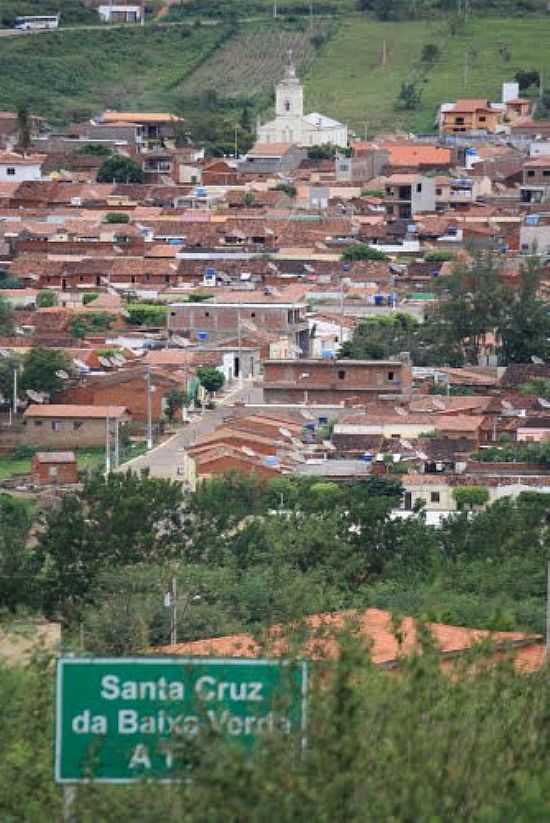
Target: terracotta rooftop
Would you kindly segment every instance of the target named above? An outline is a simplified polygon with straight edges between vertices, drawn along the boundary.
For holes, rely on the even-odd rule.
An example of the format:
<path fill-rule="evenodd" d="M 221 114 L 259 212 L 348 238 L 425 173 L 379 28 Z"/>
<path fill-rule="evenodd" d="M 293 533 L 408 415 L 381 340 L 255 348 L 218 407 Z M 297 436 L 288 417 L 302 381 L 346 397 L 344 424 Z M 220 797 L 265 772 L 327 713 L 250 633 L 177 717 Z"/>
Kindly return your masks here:
<path fill-rule="evenodd" d="M 338 656 L 339 648 L 338 641 L 334 634 L 348 626 L 370 645 L 370 654 L 373 664 L 384 667 L 393 667 L 399 664 L 400 659 L 419 650 L 417 621 L 409 617 L 403 619 L 395 630 L 391 612 L 375 609 L 368 609 L 362 612 L 352 611 L 318 614 L 305 619 L 304 624 L 310 635 L 304 642 L 303 654 L 311 659 L 330 659 Z M 542 646 L 540 635 L 531 635 L 519 632 L 493 632 L 429 622 L 426 626 L 430 632 L 441 655 L 448 657 L 459 655 L 482 641 L 489 641 L 502 648 Z M 160 647 L 157 651 L 162 654 L 173 655 L 206 655 L 252 658 L 264 653 L 259 643 L 249 634 L 238 634 Z M 284 627 L 275 625 L 267 633 L 267 644 L 272 655 L 281 656 L 288 652 L 288 645 L 283 635 Z M 396 636 L 396 631 L 400 632 L 402 639 L 401 647 Z"/>
<path fill-rule="evenodd" d="M 41 463 L 49 464 L 70 463 L 76 462 L 76 458 L 74 452 L 70 451 L 65 452 L 36 452 L 35 455 L 36 459 Z"/>
<path fill-rule="evenodd" d="M 24 417 L 29 418 L 79 418 L 94 419 L 119 418 L 129 413 L 125 406 L 102 406 L 67 404 L 36 404 L 28 407 L 24 413 Z"/>
<path fill-rule="evenodd" d="M 169 113 L 160 112 L 131 112 L 105 111 L 101 116 L 101 122 L 110 124 L 117 123 L 123 123 L 125 124 L 134 123 L 138 124 L 143 123 L 168 123 L 183 122 L 183 119 Z"/>

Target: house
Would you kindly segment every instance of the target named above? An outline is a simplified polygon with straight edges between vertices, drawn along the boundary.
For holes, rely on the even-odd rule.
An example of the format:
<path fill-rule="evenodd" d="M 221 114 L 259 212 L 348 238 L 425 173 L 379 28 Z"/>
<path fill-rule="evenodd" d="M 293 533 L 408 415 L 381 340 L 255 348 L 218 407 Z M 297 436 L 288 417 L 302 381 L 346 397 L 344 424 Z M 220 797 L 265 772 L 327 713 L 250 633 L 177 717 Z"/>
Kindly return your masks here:
<path fill-rule="evenodd" d="M 459 134 L 471 131 L 484 131 L 494 133 L 498 131 L 503 118 L 503 106 L 496 107 L 489 100 L 485 99 L 461 99 L 452 104 L 444 104 L 440 110 L 440 131 L 446 134 Z"/>
<path fill-rule="evenodd" d="M 57 403 L 104 407 L 112 405 L 126 408 L 133 421 L 146 421 L 148 413 L 147 369 L 140 365 L 134 368 L 127 368 L 106 374 L 93 375 L 85 378 L 76 386 L 66 388 L 57 394 L 55 399 Z M 181 371 L 171 374 L 165 370 L 151 368 L 151 390 L 149 399 L 152 419 L 156 421 L 162 420 L 166 404 L 166 396 L 172 389 L 186 390 L 186 377 Z"/>
<path fill-rule="evenodd" d="M 125 112 L 106 110 L 95 122 L 107 126 L 132 126 L 135 130 L 135 140 L 138 151 L 148 151 L 157 147 L 170 148 L 175 148 L 176 133 L 179 126 L 184 122 L 182 118 L 169 113 L 147 112 Z"/>
<path fill-rule="evenodd" d="M 78 481 L 78 470 L 76 458 L 74 452 L 70 451 L 64 451 L 62 452 L 36 452 L 32 460 L 32 474 L 33 482 L 38 485 L 63 484 L 76 484 Z"/>
<path fill-rule="evenodd" d="M 519 245 L 521 254 L 536 254 L 546 257 L 550 255 L 550 211 L 546 212 L 528 213 L 523 219 L 520 229 Z"/>
<path fill-rule="evenodd" d="M 10 151 L 0 152 L 0 182 L 12 182 L 35 181 L 42 179 L 42 166 L 46 160 L 46 156 L 41 154 L 20 154 Z"/>
<path fill-rule="evenodd" d="M 432 212 L 436 210 L 435 183 L 435 178 L 414 174 L 395 174 L 386 178 L 385 182 L 383 202 L 386 209 L 386 213 L 390 219 L 408 219 L 418 212 Z"/>
<path fill-rule="evenodd" d="M 139 23 L 143 22 L 143 9 L 141 5 L 100 5 L 97 9 L 101 22 L 108 23 Z"/>
<path fill-rule="evenodd" d="M 124 406 L 91 406 L 68 404 L 52 404 L 44 405 L 36 404 L 28 407 L 24 413 L 25 443 L 32 446 L 75 448 L 104 446 L 107 427 L 111 421 L 116 424 L 128 424 L 132 418 Z"/>
<path fill-rule="evenodd" d="M 315 660 L 328 660 L 337 658 L 340 650 L 338 635 L 347 628 L 364 641 L 365 649 L 374 665 L 383 669 L 393 670 L 399 668 L 403 660 L 420 649 L 419 640 L 421 624 L 412 618 L 406 617 L 397 622 L 391 612 L 373 608 L 362 611 L 353 610 L 318 614 L 307 617 L 300 625 L 299 629 L 303 644 L 303 657 Z M 481 642 L 493 643 L 491 657 L 495 662 L 505 657 L 512 660 L 517 671 L 528 671 L 542 667 L 544 660 L 544 644 L 541 636 L 516 632 L 496 632 L 427 622 L 423 627 L 428 631 L 439 654 L 444 669 Z M 293 635 L 293 626 L 275 625 L 266 630 L 265 635 L 259 640 L 248 634 L 223 636 L 159 647 L 156 652 L 166 655 L 232 657 L 254 658 L 268 654 L 275 657 L 288 655 L 289 640 Z"/>
<path fill-rule="evenodd" d="M 411 392 L 412 376 L 410 367 L 399 360 L 383 361 L 320 359 L 322 360 L 304 359 L 300 360 L 268 360 L 264 362 L 264 399 L 266 403 L 296 403 L 327 404 L 364 403 L 381 395 L 403 395 Z"/>
<path fill-rule="evenodd" d="M 307 307 L 305 303 L 265 302 L 183 303 L 173 303 L 168 306 L 167 326 L 169 335 L 179 335 L 198 342 L 221 343 L 228 338 L 243 338 L 256 331 L 265 331 L 286 337 L 295 353 L 307 355 L 309 351 L 309 330 L 305 313 Z M 237 368 L 234 376 L 238 376 Z"/>
<path fill-rule="evenodd" d="M 523 166 L 523 179 L 520 191 L 521 204 L 534 204 L 545 203 L 550 200 L 550 156 L 542 156 L 527 161 Z"/>
<path fill-rule="evenodd" d="M 270 143 L 257 142 L 247 153 L 238 165 L 239 174 L 272 176 L 279 175 L 288 175 L 296 169 L 307 155 L 306 150 L 288 142 Z"/>
<path fill-rule="evenodd" d="M 191 448 L 183 456 L 183 462 L 179 476 L 194 490 L 199 482 L 213 477 L 235 472 L 247 475 L 255 474 L 259 479 L 271 480 L 280 475 L 282 469 L 276 457 L 259 455 L 251 449 L 236 448 L 228 444 L 221 443 L 204 450 Z"/>
<path fill-rule="evenodd" d="M 516 435 L 517 441 L 530 442 L 546 442 L 550 441 L 550 417 L 544 417 L 532 417 L 522 420 L 516 431 Z"/>

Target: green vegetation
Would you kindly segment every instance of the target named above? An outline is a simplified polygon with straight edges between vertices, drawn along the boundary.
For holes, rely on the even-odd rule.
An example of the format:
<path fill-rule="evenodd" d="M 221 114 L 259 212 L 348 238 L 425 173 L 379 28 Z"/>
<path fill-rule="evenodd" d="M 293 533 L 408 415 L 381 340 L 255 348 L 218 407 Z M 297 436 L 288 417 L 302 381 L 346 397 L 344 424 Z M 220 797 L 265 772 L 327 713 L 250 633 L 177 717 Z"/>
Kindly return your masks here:
<path fill-rule="evenodd" d="M 72 336 L 79 339 L 84 339 L 87 335 L 105 331 L 110 328 L 115 319 L 114 315 L 100 311 L 93 312 L 88 310 L 85 314 L 79 314 L 70 322 L 69 329 Z"/>
<path fill-rule="evenodd" d="M 550 70 L 550 32 L 547 25 L 534 17 L 502 18 L 472 18 L 452 36 L 452 18 L 398 22 L 377 22 L 366 18 L 342 21 L 334 35 L 320 51 L 306 78 L 306 97 L 308 109 L 325 112 L 346 122 L 361 136 L 367 125 L 370 134 L 382 129 L 394 130 L 399 127 L 424 132 L 433 131 L 437 107 L 443 102 L 465 97 L 500 99 L 502 82 L 512 78 L 518 70 L 543 67 L 545 77 Z M 396 111 L 395 105 L 403 83 L 409 83 L 411 75 L 421 61 L 424 48 L 431 43 L 437 43 L 440 52 L 421 84 L 421 103 L 415 111 Z M 469 55 L 465 73 L 465 54 Z"/>
<path fill-rule="evenodd" d="M 4 335 L 8 336 L 12 334 L 14 329 L 14 320 L 13 311 L 8 301 L 0 295 L 0 335 Z"/>
<path fill-rule="evenodd" d="M 342 255 L 342 260 L 347 261 L 365 260 L 376 261 L 386 261 L 388 258 L 383 252 L 365 243 L 355 243 L 346 247 Z"/>
<path fill-rule="evenodd" d="M 48 289 L 39 291 L 36 297 L 36 304 L 38 308 L 44 308 L 53 307 L 57 305 L 57 296 L 56 292 Z"/>
<path fill-rule="evenodd" d="M 99 292 L 89 292 L 83 294 L 82 301 L 83 305 L 85 306 L 94 301 L 99 296 Z"/>
<path fill-rule="evenodd" d="M 49 117 L 56 122 L 88 117 L 105 108 L 133 108 L 148 110 L 172 110 L 179 113 L 180 84 L 196 65 L 210 54 L 225 33 L 225 26 L 188 27 L 184 26 L 162 27 L 153 25 L 145 27 L 121 28 L 104 28 L 83 32 L 61 31 L 46 33 L 36 37 L 3 38 L 0 53 L 0 74 L 12 79 L 0 88 L 0 109 L 13 110 L 23 100 L 33 113 Z"/>
<path fill-rule="evenodd" d="M 546 442 L 538 443 L 527 443 L 516 442 L 497 446 L 486 447 L 477 452 L 475 457 L 482 462 L 496 462 L 513 463 L 517 462 L 534 464 L 543 467 L 548 467 L 550 464 L 550 444 Z"/>
<path fill-rule="evenodd" d="M 250 106 L 269 117 L 274 81 L 283 74 L 288 48 L 292 48 L 301 74 L 306 79 L 306 108 L 325 112 L 348 123 L 359 134 L 398 127 L 431 132 L 438 104 L 462 96 L 500 98 L 501 84 L 520 72 L 524 82 L 530 79 L 529 94 L 538 87 L 532 83 L 535 72 L 550 73 L 550 30 L 535 17 L 470 17 L 466 23 L 453 17 L 438 16 L 401 22 L 380 22 L 366 15 L 330 20 L 314 18 L 312 27 L 302 19 L 235 23 L 233 18 L 214 26 L 157 26 L 87 30 L 85 36 L 71 31 L 49 33 L 36 38 L 14 38 L 3 41 L 0 57 L 0 72 L 9 72 L 13 82 L 0 88 L 0 107 L 13 110 L 23 101 L 32 111 L 60 121 L 89 116 L 102 108 L 168 109 L 186 116 L 186 125 L 204 141 L 215 120 L 220 133 L 212 140 L 232 151 L 235 124 L 240 125 L 239 146 L 246 149 L 248 132 L 240 123 L 243 107 Z M 395 109 L 404 85 L 412 85 L 415 109 Z M 171 15 L 188 19 L 195 6 L 188 4 L 172 7 Z M 211 2 L 213 14 L 223 13 L 227 5 Z M 344 12 L 343 0 L 334 0 L 333 6 Z M 210 95 L 216 97 L 216 106 L 204 105 Z M 94 65 L 94 76 L 83 69 L 85 65 Z M 512 6 L 499 4 L 499 10 L 512 11 Z M 261 0 L 267 13 L 273 5 Z"/>
<path fill-rule="evenodd" d="M 210 394 L 214 393 L 223 387 L 225 380 L 225 376 L 218 368 L 214 367 L 202 366 L 197 369 L 197 376 L 202 387 Z"/>
<path fill-rule="evenodd" d="M 97 173 L 97 181 L 101 183 L 109 183 L 113 182 L 122 183 L 144 183 L 144 174 L 141 168 L 135 161 L 130 158 L 117 155 L 106 158 Z M 119 221 L 111 221 L 105 220 L 108 222 L 121 222 Z M 122 222 L 128 222 L 127 220 Z"/>
<path fill-rule="evenodd" d="M 21 16 L 48 15 L 60 13 L 60 25 L 92 25 L 97 24 L 98 20 L 97 12 L 92 8 L 86 6 L 79 0 L 0 0 L 0 25 L 4 27 L 10 27 L 14 25 L 16 17 Z"/>
<path fill-rule="evenodd" d="M 10 454 L 0 456 L 0 482 L 11 478 L 17 475 L 29 475 L 31 471 L 32 456 L 36 450 L 32 447 L 28 449 L 26 454 L 17 449 Z M 105 453 L 103 448 L 88 448 L 76 450 L 77 463 L 79 470 L 86 471 L 92 471 L 102 467 L 105 461 Z M 49 449 L 41 449 L 45 452 Z"/>
<path fill-rule="evenodd" d="M 352 340 L 342 346 L 342 357 L 385 359 L 405 351 L 409 352 L 414 364 L 420 366 L 477 364 L 488 336 L 494 334 L 497 341 L 497 351 L 501 365 L 529 362 L 533 356 L 546 359 L 549 353 L 550 319 L 546 303 L 537 297 L 541 271 L 536 261 L 531 261 L 521 269 L 518 288 L 510 288 L 502 283 L 499 260 L 489 255 L 479 255 L 470 266 L 456 263 L 452 275 L 445 278 L 440 285 L 440 300 L 421 324 L 409 316 L 398 314 L 380 318 L 366 318 L 355 330 Z"/>
<path fill-rule="evenodd" d="M 71 373 L 71 364 L 63 351 L 59 350 L 40 347 L 33 347 L 23 359 L 23 371 L 19 385 L 21 393 L 30 390 L 51 395 L 60 390 L 63 385 L 63 378 L 59 372 Z"/>
<path fill-rule="evenodd" d="M 126 311 L 128 315 L 128 323 L 133 325 L 156 326 L 164 326 L 166 322 L 167 307 L 164 305 L 144 304 L 130 304 L 126 306 Z"/>
<path fill-rule="evenodd" d="M 104 222 L 110 224 L 128 224 L 130 221 L 129 215 L 127 213 L 119 212 L 110 212 L 105 215 Z"/>

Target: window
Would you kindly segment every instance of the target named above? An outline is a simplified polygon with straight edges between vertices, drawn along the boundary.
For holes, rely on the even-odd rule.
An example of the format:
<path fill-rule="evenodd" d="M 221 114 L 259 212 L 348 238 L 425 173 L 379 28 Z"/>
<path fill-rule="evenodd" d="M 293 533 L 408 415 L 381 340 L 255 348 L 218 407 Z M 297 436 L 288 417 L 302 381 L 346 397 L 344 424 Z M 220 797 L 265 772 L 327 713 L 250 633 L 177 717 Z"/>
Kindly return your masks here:
<path fill-rule="evenodd" d="M 82 426 L 83 425 L 82 421 L 74 421 L 73 424 L 73 429 L 74 431 L 78 431 Z"/>
<path fill-rule="evenodd" d="M 346 371 L 344 370 L 339 370 L 338 373 L 338 378 L 341 380 L 345 379 L 346 375 Z"/>
<path fill-rule="evenodd" d="M 15 176 L 16 172 L 16 169 L 12 167 L 8 167 L 6 170 L 6 175 L 9 176 Z"/>
<path fill-rule="evenodd" d="M 462 117 L 456 117 L 455 120 L 455 124 L 458 125 L 463 125 L 464 123 L 464 118 Z"/>
<path fill-rule="evenodd" d="M 432 503 L 439 503 L 440 501 L 440 493 L 438 492 L 431 492 L 430 499 Z"/>
<path fill-rule="evenodd" d="M 442 189 L 440 188 L 436 188 L 436 194 L 437 196 L 441 196 L 442 194 Z"/>
<path fill-rule="evenodd" d="M 533 170 L 528 170 L 527 173 L 527 177 L 531 177 L 531 178 L 535 176 L 535 171 Z"/>
<path fill-rule="evenodd" d="M 256 317 L 256 313 L 255 312 L 251 312 L 251 317 L 254 318 Z"/>
<path fill-rule="evenodd" d="M 286 112 L 290 112 L 290 101 L 288 100 L 286 100 L 284 104 L 284 107 Z"/>
<path fill-rule="evenodd" d="M 486 121 L 486 116 L 479 116 L 479 122 L 481 123 L 485 123 Z"/>
<path fill-rule="evenodd" d="M 420 183 L 419 182 L 416 186 L 416 191 L 417 193 L 421 193 L 422 191 L 422 184 Z"/>
<path fill-rule="evenodd" d="M 550 169 L 544 169 L 543 172 L 543 176 L 546 177 L 550 177 Z"/>
<path fill-rule="evenodd" d="M 55 420 L 51 422 L 51 427 L 53 431 L 59 431 L 60 429 L 60 421 L 55 421 Z"/>
<path fill-rule="evenodd" d="M 43 422 L 44 421 L 39 420 L 35 420 L 34 422 L 34 426 L 37 427 L 42 426 Z"/>
<path fill-rule="evenodd" d="M 394 379 L 394 373 L 393 371 L 389 371 L 387 375 L 387 379 L 390 381 L 393 381 Z"/>
<path fill-rule="evenodd" d="M 204 315 L 205 317 L 209 317 L 210 315 L 211 314 L 207 311 L 205 311 Z"/>

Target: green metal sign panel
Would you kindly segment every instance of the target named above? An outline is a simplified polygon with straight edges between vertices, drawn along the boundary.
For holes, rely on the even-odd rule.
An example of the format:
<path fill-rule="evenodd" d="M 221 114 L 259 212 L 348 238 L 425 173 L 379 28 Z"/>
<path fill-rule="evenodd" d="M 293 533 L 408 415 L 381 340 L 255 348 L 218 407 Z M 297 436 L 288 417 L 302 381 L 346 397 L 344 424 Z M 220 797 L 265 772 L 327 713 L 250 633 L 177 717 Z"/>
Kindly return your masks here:
<path fill-rule="evenodd" d="M 262 732 L 304 733 L 306 714 L 307 664 L 270 660 L 194 658 L 85 658 L 68 657 L 59 659 L 57 667 L 55 777 L 58 783 L 73 783 L 89 780 L 112 783 L 126 783 L 148 777 L 164 780 L 178 779 L 182 774 L 182 765 L 174 751 L 181 751 L 181 744 L 194 739 L 204 731 L 213 732 L 241 746 L 250 747 Z"/>

